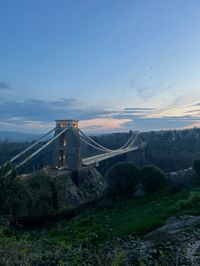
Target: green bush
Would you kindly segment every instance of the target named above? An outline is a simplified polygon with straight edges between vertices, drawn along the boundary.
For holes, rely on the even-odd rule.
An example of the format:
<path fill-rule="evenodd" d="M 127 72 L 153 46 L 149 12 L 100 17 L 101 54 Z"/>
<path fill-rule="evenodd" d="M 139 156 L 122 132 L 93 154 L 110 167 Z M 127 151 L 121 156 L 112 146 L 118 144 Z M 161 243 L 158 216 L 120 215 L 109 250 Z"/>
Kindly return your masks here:
<path fill-rule="evenodd" d="M 43 219 L 48 216 L 56 213 L 58 207 L 58 203 L 57 190 L 53 181 L 51 177 L 47 176 L 44 172 L 38 172 L 25 178 L 20 178 L 22 177 L 16 175 L 16 172 L 12 165 L 7 164 L 0 172 L 0 213 L 9 215 L 11 224 L 15 226 L 17 222 L 25 219 L 34 220 Z"/>
<path fill-rule="evenodd" d="M 167 186 L 167 181 L 164 172 L 160 169 L 156 167 L 149 165 L 145 165 L 147 166 L 142 167 L 140 171 L 141 182 L 146 192 L 149 194 L 156 192 L 159 190 L 161 190 Z"/>
<path fill-rule="evenodd" d="M 52 182 L 51 178 L 41 171 L 42 172 L 38 172 L 33 175 L 29 177 L 26 183 L 28 197 L 27 195 L 27 204 L 28 216 L 33 218 L 34 219 L 43 218 L 49 215 L 54 213 L 57 209 L 57 197 L 54 183 Z"/>
<path fill-rule="evenodd" d="M 135 164 L 131 162 L 121 162 L 116 164 L 109 169 L 107 173 L 108 191 L 112 196 L 123 196 L 132 194 L 134 192 L 139 179 L 139 167 Z"/>
<path fill-rule="evenodd" d="M 196 173 L 200 176 L 200 159 L 195 159 L 197 160 L 194 160 L 193 164 L 193 168 Z"/>
<path fill-rule="evenodd" d="M 0 209 L 1 213 L 9 215 L 10 219 L 10 223 L 14 225 L 16 224 L 16 222 L 18 214 L 18 209 L 23 205 L 24 201 L 24 192 L 25 192 L 23 183 L 17 175 L 16 169 L 15 168 L 12 164 L 8 163 L 2 167 L 0 171 Z"/>
<path fill-rule="evenodd" d="M 178 204 L 179 204 L 181 208 L 185 209 L 198 210 L 200 209 L 200 192 L 198 191 L 192 191 L 192 193 L 191 191 L 186 199 L 183 199 L 178 202 Z"/>

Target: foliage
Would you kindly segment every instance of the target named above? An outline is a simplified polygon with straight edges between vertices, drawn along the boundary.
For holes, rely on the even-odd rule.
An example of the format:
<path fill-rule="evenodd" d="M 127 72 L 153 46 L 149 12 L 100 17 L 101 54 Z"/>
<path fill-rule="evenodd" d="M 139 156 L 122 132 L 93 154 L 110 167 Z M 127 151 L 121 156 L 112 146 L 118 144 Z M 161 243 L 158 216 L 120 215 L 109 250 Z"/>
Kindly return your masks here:
<path fill-rule="evenodd" d="M 116 164 L 110 168 L 107 174 L 108 189 L 110 194 L 114 196 L 121 196 L 128 195 L 134 192 L 135 189 L 138 182 L 139 174 L 139 167 L 133 163 L 131 162 L 122 162 Z"/>
<path fill-rule="evenodd" d="M 1 208 L 0 211 L 11 215 L 11 223 L 16 224 L 17 214 L 17 209 L 22 205 L 24 198 L 24 187 L 22 183 L 17 176 L 17 173 L 15 168 L 12 164 L 8 163 L 1 168 L 0 175 L 0 204 Z"/>
<path fill-rule="evenodd" d="M 195 159 L 197 160 L 194 160 L 193 164 L 193 168 L 196 173 L 200 176 L 200 159 Z"/>
<path fill-rule="evenodd" d="M 119 202 L 114 202 L 113 209 L 107 209 L 104 207 L 97 207 L 86 210 L 80 215 L 68 221 L 64 220 L 45 228 L 34 230 L 15 230 L 11 228 L 4 227 L 0 227 L 0 254 L 2 265 L 17 265 L 19 264 L 32 265 L 119 265 L 123 262 L 126 255 L 117 244 L 118 238 L 120 242 L 127 237 L 131 235 L 143 234 L 163 224 L 166 219 L 173 215 L 194 214 L 200 214 L 200 207 L 197 205 L 182 205 L 183 200 L 186 202 L 191 200 L 191 195 L 200 194 L 200 189 L 189 189 L 171 195 L 163 194 L 152 195 L 139 199 L 123 199 Z M 159 235 L 158 240 L 162 242 L 168 239 L 167 235 Z M 133 266 L 138 264 L 129 264 Z"/>
<path fill-rule="evenodd" d="M 191 166 L 193 162 L 196 158 L 200 157 L 200 128 L 193 128 L 195 129 L 179 130 L 159 131 L 145 132 L 141 133 L 141 138 L 146 144 L 144 151 L 145 151 L 143 160 L 136 152 L 132 153 L 134 162 L 140 165 L 147 164 L 156 166 L 162 169 L 166 172 L 171 172 L 187 168 Z M 114 133 L 106 135 L 95 137 L 96 141 L 101 144 L 108 147 L 116 148 L 123 144 L 125 139 L 128 139 L 128 133 Z M 110 167 L 119 160 L 119 158 L 116 157 L 111 160 L 100 163 L 99 169 L 103 172 Z M 127 161 L 127 156 L 125 155 L 120 155 L 120 161 Z M 88 152 L 87 157 L 90 152 L 88 148 Z"/>
<path fill-rule="evenodd" d="M 140 171 L 140 175 L 142 184 L 143 185 L 146 192 L 149 193 L 154 193 L 159 190 L 161 190 L 168 185 L 167 184 L 167 183 L 165 175 L 162 170 L 159 169 L 159 168 L 149 165 L 145 165 L 147 166 L 142 167 Z"/>
<path fill-rule="evenodd" d="M 120 249 L 116 249 L 118 250 L 114 250 L 114 258 L 113 258 L 111 266 L 123 266 L 124 264 L 125 258 L 125 254 L 124 250 Z"/>
<path fill-rule="evenodd" d="M 11 223 L 14 224 L 18 221 L 22 219 L 34 220 L 35 219 L 44 219 L 48 216 L 54 214 L 57 210 L 58 206 L 57 191 L 54 183 L 49 176 L 46 175 L 42 172 L 38 172 L 30 176 L 24 178 L 16 175 L 16 170 L 12 165 L 8 164 L 1 169 L 0 176 L 0 213 L 11 215 Z"/>
<path fill-rule="evenodd" d="M 179 201 L 180 206 L 184 209 L 195 209 L 195 207 L 198 211 L 200 208 L 200 192 L 198 191 L 191 191 L 188 196 L 187 199 L 183 199 Z"/>
<path fill-rule="evenodd" d="M 22 151 L 32 144 L 32 142 L 17 142 L 1 141 L 0 139 L 0 165 L 2 165 L 7 161 L 9 160 L 14 156 Z M 18 168 L 19 173 L 26 173 L 40 169 L 45 165 L 51 164 L 52 150 L 53 145 L 49 145 L 46 149 L 42 151 L 29 162 L 19 169 Z M 31 149 L 33 153 L 37 148 L 38 150 L 38 146 Z M 43 146 L 44 143 L 39 144 Z M 25 158 L 23 155 L 21 159 Z"/>
<path fill-rule="evenodd" d="M 54 213 L 57 209 L 57 196 L 55 186 L 51 178 L 41 171 L 39 171 L 29 177 L 26 181 L 27 199 L 26 197 L 27 205 L 27 218 L 32 219 L 44 218 Z"/>
<path fill-rule="evenodd" d="M 148 132 L 142 133 L 142 138 L 146 144 L 145 151 L 145 163 L 148 164 L 155 165 L 167 172 L 171 172 L 191 167 L 194 159 L 200 157 L 200 128 L 192 128 L 194 129 L 178 130 Z"/>
<path fill-rule="evenodd" d="M 145 164 L 155 165 L 167 172 L 171 172 L 190 167 L 195 159 L 200 157 L 200 128 L 193 128 L 195 129 L 162 131 L 154 131 L 141 133 L 142 140 L 146 143 L 145 152 Z M 24 149 L 32 143 L 29 142 L 16 142 L 0 141 L 0 165 Z M 93 139 L 100 144 L 111 149 L 116 149 L 123 145 L 126 140 L 130 137 L 130 132 L 128 133 L 119 133 L 107 134 L 99 136 L 94 136 Z M 22 172 L 28 172 L 39 169 L 42 167 L 51 163 L 52 145 L 51 145 L 31 160 L 31 163 L 27 163 L 22 170 Z M 99 170 L 104 173 L 114 164 L 119 161 L 126 161 L 128 157 L 124 154 L 100 163 Z M 86 157 L 96 155 L 95 150 L 87 145 L 82 145 L 83 156 Z M 134 156 L 134 160 L 137 164 L 142 165 L 141 159 L 137 156 Z"/>

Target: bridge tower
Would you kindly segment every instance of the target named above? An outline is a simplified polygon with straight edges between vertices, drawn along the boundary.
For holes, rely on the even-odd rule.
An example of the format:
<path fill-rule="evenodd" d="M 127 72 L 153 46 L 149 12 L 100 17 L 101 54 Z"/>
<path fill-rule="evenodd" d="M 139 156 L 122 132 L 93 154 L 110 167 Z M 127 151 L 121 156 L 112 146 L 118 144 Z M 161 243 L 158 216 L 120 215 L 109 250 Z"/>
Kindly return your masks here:
<path fill-rule="evenodd" d="M 79 132 L 78 127 L 78 121 L 76 120 L 56 120 L 56 124 L 55 135 L 59 134 L 63 129 L 68 127 L 68 129 L 56 139 L 54 143 L 53 156 L 53 167 L 58 168 L 62 167 L 63 168 L 68 168 L 69 170 L 76 171 L 80 170 L 82 166 L 82 162 L 81 149 Z"/>

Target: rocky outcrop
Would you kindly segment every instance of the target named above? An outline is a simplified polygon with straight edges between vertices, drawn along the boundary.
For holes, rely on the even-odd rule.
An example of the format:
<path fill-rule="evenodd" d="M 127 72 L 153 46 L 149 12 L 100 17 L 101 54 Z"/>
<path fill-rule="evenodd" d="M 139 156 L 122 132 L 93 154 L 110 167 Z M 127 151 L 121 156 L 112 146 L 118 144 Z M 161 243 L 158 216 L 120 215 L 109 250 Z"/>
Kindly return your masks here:
<path fill-rule="evenodd" d="M 65 265 L 110 265 L 133 266 L 131 265 L 140 266 L 200 266 L 200 257 L 199 253 L 200 247 L 200 230 L 198 225 L 199 223 L 200 217 L 188 216 L 178 218 L 173 217 L 168 219 L 165 225 L 149 234 L 140 237 L 128 236 L 125 238 L 117 238 L 117 237 L 110 241 L 98 244 L 98 247 L 95 247 L 94 252 L 89 252 L 88 248 L 94 245 L 95 235 L 91 233 L 87 243 L 78 246 L 74 246 L 73 249 L 65 250 L 58 257 L 62 257 L 66 264 Z M 79 258 L 80 264 L 74 264 L 74 258 Z M 176 228 L 178 224 L 181 228 Z M 174 228 L 179 231 L 174 232 Z"/>
<path fill-rule="evenodd" d="M 19 176 L 19 180 L 21 181 L 23 193 L 20 194 L 19 199 L 19 204 L 17 204 L 15 210 L 17 215 L 17 219 L 20 223 L 33 224 L 41 223 L 47 221 L 49 217 L 56 218 L 63 214 L 70 217 L 79 212 L 79 207 L 83 208 L 83 206 L 98 200 L 102 197 L 107 187 L 107 183 L 101 174 L 93 167 L 83 167 L 78 173 L 64 169 L 60 170 L 56 169 L 47 169 L 27 175 Z"/>
<path fill-rule="evenodd" d="M 153 266 L 157 265 L 162 266 L 200 266 L 200 257 L 199 253 L 200 249 L 200 216 L 192 216 L 186 215 L 179 218 L 173 217 L 170 218 L 166 221 L 165 225 L 157 229 L 143 237 L 138 237 L 128 236 L 127 238 L 123 239 L 118 238 L 104 246 L 99 255 L 103 260 L 104 265 L 111 265 L 114 260 L 120 263 L 115 265 L 144 265 Z"/>
<path fill-rule="evenodd" d="M 197 174 L 194 172 L 193 168 L 190 168 L 186 169 L 174 172 L 169 173 L 168 172 L 166 176 L 167 176 L 168 181 L 171 186 L 171 187 L 176 188 L 185 187 L 195 183 L 199 182 L 199 178 Z"/>
<path fill-rule="evenodd" d="M 53 179 L 56 186 L 59 208 L 61 211 L 77 207 L 81 205 L 89 202 L 94 201 L 103 196 L 103 194 L 107 186 L 107 184 L 105 180 L 99 172 L 95 168 L 91 167 L 85 167 L 80 170 L 79 173 L 75 173 L 68 171 L 59 176 L 54 176 Z"/>
<path fill-rule="evenodd" d="M 174 216 L 169 218 L 163 226 L 148 234 L 147 236 L 149 237 L 161 232 L 165 232 L 167 233 L 174 234 L 179 232 L 184 228 L 188 226 L 190 226 L 196 223 L 200 223 L 200 216 L 191 216 L 188 215 L 184 216 L 180 217 L 182 218 L 177 218 Z"/>

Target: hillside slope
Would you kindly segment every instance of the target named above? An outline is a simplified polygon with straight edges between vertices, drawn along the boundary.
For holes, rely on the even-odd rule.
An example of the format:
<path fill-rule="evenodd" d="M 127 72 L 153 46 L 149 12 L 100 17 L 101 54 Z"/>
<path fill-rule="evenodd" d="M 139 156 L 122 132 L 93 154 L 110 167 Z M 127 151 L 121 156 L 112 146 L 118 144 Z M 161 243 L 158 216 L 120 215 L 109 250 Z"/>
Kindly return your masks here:
<path fill-rule="evenodd" d="M 148 265 L 175 265 L 177 260 L 182 263 L 186 249 L 181 250 L 177 259 L 177 247 L 175 248 L 184 237 L 186 245 L 193 242 L 196 253 L 199 246 L 197 240 L 200 239 L 199 223 L 192 227 L 184 229 L 174 235 L 174 239 L 166 232 L 143 238 L 146 233 L 164 224 L 165 220 L 174 215 L 183 217 L 191 217 L 186 215 L 200 215 L 200 188 L 186 190 L 170 195 L 161 195 L 151 196 L 139 199 L 134 198 L 121 200 L 117 202 L 105 202 L 96 207 L 86 210 L 78 216 L 68 221 L 64 220 L 57 223 L 51 224 L 45 228 L 34 230 L 14 230 L 2 225 L 0 232 L 0 257 L 3 265 L 9 265 L 23 263 L 27 265 L 69 265 Z M 184 260 L 185 265 L 191 265 L 188 258 Z M 160 264 L 153 264 L 156 262 Z"/>
<path fill-rule="evenodd" d="M 0 131 L 0 139 L 1 141 L 4 140 L 15 142 L 19 142 L 32 141 L 38 139 L 40 136 L 40 134 L 34 134 L 21 132 L 9 131 Z"/>

